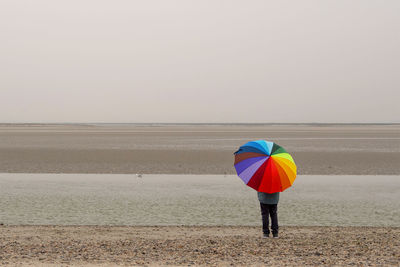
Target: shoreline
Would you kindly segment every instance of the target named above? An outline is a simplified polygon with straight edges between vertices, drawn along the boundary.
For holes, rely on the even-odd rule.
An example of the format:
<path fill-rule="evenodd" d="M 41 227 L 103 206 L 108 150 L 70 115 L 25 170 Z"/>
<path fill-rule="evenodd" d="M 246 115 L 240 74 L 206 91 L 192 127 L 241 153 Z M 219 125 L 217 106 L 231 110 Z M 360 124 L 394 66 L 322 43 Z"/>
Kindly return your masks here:
<path fill-rule="evenodd" d="M 0 266 L 58 266 L 62 265 L 73 266 L 109 266 L 113 265 L 146 266 L 170 265 L 177 266 L 187 265 L 198 266 L 261 266 L 269 264 L 276 266 L 338 265 L 398 266 L 400 259 L 400 227 L 365 227 L 281 226 L 279 239 L 261 239 L 261 227 L 239 226 L 94 226 L 8 226 L 2 225 L 0 229 Z"/>

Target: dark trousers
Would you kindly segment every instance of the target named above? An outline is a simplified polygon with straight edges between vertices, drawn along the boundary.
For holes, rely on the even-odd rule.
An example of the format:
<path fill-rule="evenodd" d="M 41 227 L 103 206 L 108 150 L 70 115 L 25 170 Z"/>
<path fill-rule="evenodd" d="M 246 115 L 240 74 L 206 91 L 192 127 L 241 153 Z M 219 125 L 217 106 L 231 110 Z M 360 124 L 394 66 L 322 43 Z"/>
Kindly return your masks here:
<path fill-rule="evenodd" d="M 278 232 L 279 227 L 278 225 L 277 208 L 277 204 L 266 204 L 260 203 L 263 226 L 263 232 L 264 234 L 268 234 L 270 233 L 269 226 L 269 217 L 271 217 L 271 229 L 273 234 Z"/>

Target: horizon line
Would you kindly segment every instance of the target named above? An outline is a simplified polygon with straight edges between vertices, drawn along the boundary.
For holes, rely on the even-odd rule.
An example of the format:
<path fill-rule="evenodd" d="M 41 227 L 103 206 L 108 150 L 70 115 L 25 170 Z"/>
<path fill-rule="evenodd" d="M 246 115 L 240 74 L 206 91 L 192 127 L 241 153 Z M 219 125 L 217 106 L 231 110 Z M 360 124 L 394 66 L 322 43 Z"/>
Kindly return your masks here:
<path fill-rule="evenodd" d="M 124 125 L 400 125 L 400 122 L 281 122 L 218 122 L 0 122 L 0 126 L 3 125 L 117 125 L 115 124 Z"/>

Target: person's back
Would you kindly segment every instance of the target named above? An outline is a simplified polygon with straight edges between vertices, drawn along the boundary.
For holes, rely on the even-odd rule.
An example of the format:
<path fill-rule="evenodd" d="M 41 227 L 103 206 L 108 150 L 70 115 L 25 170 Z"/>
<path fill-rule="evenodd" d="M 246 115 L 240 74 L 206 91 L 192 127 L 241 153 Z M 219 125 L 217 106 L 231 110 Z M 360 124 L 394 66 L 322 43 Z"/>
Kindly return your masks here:
<path fill-rule="evenodd" d="M 279 200 L 280 193 L 279 192 L 270 194 L 268 193 L 261 192 L 257 192 L 258 194 L 258 198 L 260 202 L 260 203 L 267 204 L 278 204 Z"/>
<path fill-rule="evenodd" d="M 260 202 L 262 219 L 263 225 L 263 231 L 264 237 L 268 237 L 270 232 L 269 227 L 269 217 L 271 217 L 271 228 L 273 236 L 274 237 L 278 237 L 278 233 L 279 225 L 278 227 L 277 209 L 277 205 L 279 201 L 279 192 L 275 193 L 270 193 L 272 194 L 261 192 L 257 192 L 259 201 Z"/>

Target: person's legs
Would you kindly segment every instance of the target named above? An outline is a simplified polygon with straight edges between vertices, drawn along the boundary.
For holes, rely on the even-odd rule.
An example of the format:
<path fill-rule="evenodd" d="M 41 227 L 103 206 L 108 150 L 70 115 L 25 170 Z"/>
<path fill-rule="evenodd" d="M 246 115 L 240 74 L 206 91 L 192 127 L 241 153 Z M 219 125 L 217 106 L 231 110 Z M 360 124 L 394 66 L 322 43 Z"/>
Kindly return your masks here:
<path fill-rule="evenodd" d="M 263 227 L 263 234 L 265 235 L 269 235 L 270 232 L 269 227 L 269 218 L 268 205 L 266 204 L 260 203 L 262 219 Z"/>
<path fill-rule="evenodd" d="M 277 237 L 279 228 L 278 223 L 277 208 L 277 204 L 271 204 L 273 205 L 269 205 L 269 213 L 271 217 L 271 226 L 272 232 L 274 236 L 276 235 Z"/>

